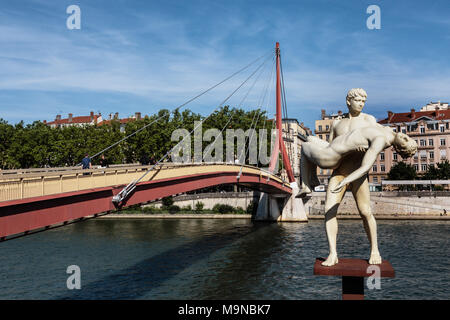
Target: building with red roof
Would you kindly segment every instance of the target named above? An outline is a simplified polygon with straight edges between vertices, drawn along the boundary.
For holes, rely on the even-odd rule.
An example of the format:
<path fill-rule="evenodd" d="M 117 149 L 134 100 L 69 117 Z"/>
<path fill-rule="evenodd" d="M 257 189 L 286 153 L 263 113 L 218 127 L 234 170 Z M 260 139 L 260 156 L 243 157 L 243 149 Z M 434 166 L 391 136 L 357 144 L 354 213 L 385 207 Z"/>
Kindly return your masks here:
<path fill-rule="evenodd" d="M 450 110 L 447 102 L 442 102 L 438 101 L 429 103 L 418 111 L 411 108 L 409 112 L 395 113 L 391 111 L 387 111 L 387 117 L 377 123 L 390 127 L 397 132 L 402 132 L 413 138 L 416 142 L 418 146 L 418 151 L 414 156 L 408 159 L 403 159 L 400 155 L 396 153 L 393 147 L 388 148 L 378 155 L 377 159 L 369 173 L 369 182 L 371 186 L 371 190 L 375 190 L 375 186 L 380 185 L 382 180 L 387 179 L 388 174 L 392 166 L 401 161 L 405 162 L 415 167 L 416 171 L 420 175 L 426 172 L 429 165 L 433 165 L 450 158 Z M 315 134 L 321 139 L 328 141 L 333 120 L 347 116 L 340 111 L 336 114 L 327 115 L 325 110 L 322 110 L 322 115 L 320 120 L 316 120 Z M 333 170 L 322 169 L 318 168 L 316 172 L 321 183 L 326 185 Z"/>
<path fill-rule="evenodd" d="M 383 125 L 391 127 L 395 132 L 402 132 L 408 135 L 415 140 L 418 146 L 418 151 L 414 156 L 408 159 L 403 159 L 395 151 L 392 146 L 379 155 L 369 175 L 369 181 L 373 183 L 378 183 L 387 178 L 387 175 L 393 165 L 400 161 L 403 161 L 414 166 L 419 175 L 425 173 L 429 165 L 433 165 L 450 158 L 450 111 L 448 108 L 448 103 L 437 103 L 431 102 L 417 111 L 411 108 L 409 112 L 397 113 L 390 111 L 386 112 L 388 117 L 377 122 Z"/>
<path fill-rule="evenodd" d="M 45 123 L 53 128 L 62 127 L 74 126 L 97 125 L 109 125 L 113 121 L 120 121 L 120 130 L 124 132 L 126 123 L 137 120 L 141 119 L 141 113 L 136 111 L 135 115 L 127 118 L 119 119 L 119 113 L 115 113 L 114 116 L 111 114 L 109 115 L 109 119 L 103 119 L 101 113 L 95 115 L 93 111 L 91 111 L 89 116 L 80 116 L 74 117 L 72 113 L 68 113 L 68 118 L 61 118 L 61 115 L 57 115 L 54 121 L 48 122 L 44 120 L 44 124 Z"/>
<path fill-rule="evenodd" d="M 44 123 L 45 123 L 53 128 L 60 127 L 74 126 L 93 125 L 102 122 L 102 117 L 100 113 L 96 115 L 93 111 L 91 111 L 89 116 L 80 116 L 74 117 L 72 113 L 68 113 L 68 118 L 61 118 L 61 115 L 57 115 L 54 121 L 48 122 L 47 123 L 44 119 Z"/>

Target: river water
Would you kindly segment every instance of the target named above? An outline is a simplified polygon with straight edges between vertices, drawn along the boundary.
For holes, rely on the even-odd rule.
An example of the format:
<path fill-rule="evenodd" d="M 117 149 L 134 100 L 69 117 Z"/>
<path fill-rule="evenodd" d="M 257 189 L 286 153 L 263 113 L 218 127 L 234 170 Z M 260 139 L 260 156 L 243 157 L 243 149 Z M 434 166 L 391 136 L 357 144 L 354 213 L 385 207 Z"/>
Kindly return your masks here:
<path fill-rule="evenodd" d="M 241 219 L 169 219 L 94 219 L 0 243 L 0 299 L 341 299 L 341 281 L 339 277 L 313 276 L 313 265 L 316 257 L 327 257 L 327 244 L 323 221 L 311 221 L 307 223 L 257 223 Z M 378 221 L 379 246 L 382 258 L 390 261 L 397 273 L 394 279 L 382 278 L 380 289 L 365 289 L 366 299 L 450 299 L 449 245 L 450 225 L 447 221 L 386 221 Z M 338 251 L 341 258 L 369 258 L 369 244 L 360 221 L 339 221 Z M 66 272 L 69 265 L 76 265 L 80 267 L 81 290 L 68 290 L 66 282 L 71 275 Z"/>

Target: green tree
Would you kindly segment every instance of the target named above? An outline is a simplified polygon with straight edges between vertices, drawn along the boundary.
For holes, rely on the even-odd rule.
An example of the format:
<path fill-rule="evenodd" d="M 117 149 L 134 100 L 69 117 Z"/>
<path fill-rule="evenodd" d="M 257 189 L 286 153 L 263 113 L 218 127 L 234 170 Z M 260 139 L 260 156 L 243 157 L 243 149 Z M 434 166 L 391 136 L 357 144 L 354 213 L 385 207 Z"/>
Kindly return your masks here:
<path fill-rule="evenodd" d="M 403 162 L 398 162 L 397 164 L 392 167 L 388 174 L 388 179 L 391 180 L 415 180 L 417 177 L 417 173 L 414 167 L 410 165 Z"/>
<path fill-rule="evenodd" d="M 8 158 L 7 151 L 10 149 L 14 132 L 14 126 L 13 126 L 9 124 L 4 120 L 0 118 L 0 168 L 3 169 L 8 168 Z"/>
<path fill-rule="evenodd" d="M 428 180 L 445 180 L 450 179 L 450 164 L 448 160 L 445 160 L 445 161 L 438 163 L 437 166 L 431 165 L 429 165 L 426 172 L 423 176 L 423 179 Z"/>
<path fill-rule="evenodd" d="M 73 126 L 53 128 L 39 121 L 26 125 L 22 121 L 13 126 L 0 118 L 0 167 L 4 169 L 9 168 L 16 168 L 72 166 L 79 164 L 86 153 L 92 156 L 120 141 L 121 142 L 104 152 L 110 164 L 131 163 L 140 161 L 142 155 L 153 156 L 158 161 L 179 142 L 171 141 L 172 131 L 183 128 L 189 132 L 193 130 L 195 121 L 205 120 L 202 126 L 204 132 L 210 128 L 225 129 L 241 129 L 245 131 L 253 127 L 259 135 L 258 129 L 265 128 L 270 131 L 272 123 L 260 109 L 246 111 L 242 109 L 223 106 L 206 118 L 187 109 L 181 112 L 178 108 L 172 112 L 166 109 L 162 109 L 156 114 L 134 121 L 129 121 L 122 131 L 120 120 L 113 120 L 107 124 L 91 126 Z M 224 152 L 223 159 L 226 160 L 226 130 L 223 134 Z M 146 127 L 126 140 L 120 140 L 144 127 Z M 209 145 L 213 141 L 203 141 L 203 148 Z M 191 154 L 193 154 L 194 142 L 191 138 Z M 259 137 L 255 136 L 255 140 L 259 145 Z M 99 157 L 92 160 L 95 165 Z M 270 142 L 270 133 L 266 139 Z"/>

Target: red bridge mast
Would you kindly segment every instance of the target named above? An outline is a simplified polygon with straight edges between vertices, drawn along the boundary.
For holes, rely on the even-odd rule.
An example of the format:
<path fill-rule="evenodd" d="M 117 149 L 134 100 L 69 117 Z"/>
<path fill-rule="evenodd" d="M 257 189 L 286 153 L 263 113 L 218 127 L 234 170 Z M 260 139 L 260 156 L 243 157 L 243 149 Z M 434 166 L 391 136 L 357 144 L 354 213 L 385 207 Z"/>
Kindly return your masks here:
<path fill-rule="evenodd" d="M 276 70 L 277 74 L 276 83 L 276 117 L 277 139 L 276 144 L 274 148 L 270 164 L 270 170 L 273 170 L 275 167 L 276 161 L 278 161 L 278 151 L 282 152 L 282 160 L 288 176 L 289 182 L 295 182 L 295 179 L 283 139 L 282 128 L 281 94 L 281 87 L 280 64 L 280 53 L 279 44 L 277 41 L 275 50 L 276 56 Z"/>

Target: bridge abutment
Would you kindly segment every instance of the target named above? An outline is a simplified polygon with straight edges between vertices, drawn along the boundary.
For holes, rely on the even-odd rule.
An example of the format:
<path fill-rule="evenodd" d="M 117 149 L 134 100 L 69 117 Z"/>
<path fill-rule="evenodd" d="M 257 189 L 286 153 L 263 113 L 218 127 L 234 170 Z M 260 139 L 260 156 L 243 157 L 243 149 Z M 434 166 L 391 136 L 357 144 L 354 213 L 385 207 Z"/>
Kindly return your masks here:
<path fill-rule="evenodd" d="M 308 221 L 305 208 L 301 199 L 295 197 L 299 189 L 297 183 L 293 182 L 291 186 L 293 190 L 293 194 L 287 197 L 283 194 L 278 195 L 272 194 L 262 193 L 260 197 L 256 214 L 254 220 L 259 221 L 269 221 L 302 222 L 306 222 Z"/>

